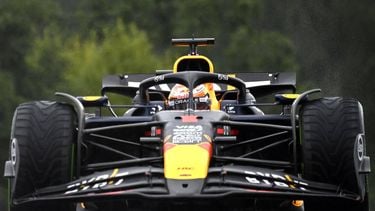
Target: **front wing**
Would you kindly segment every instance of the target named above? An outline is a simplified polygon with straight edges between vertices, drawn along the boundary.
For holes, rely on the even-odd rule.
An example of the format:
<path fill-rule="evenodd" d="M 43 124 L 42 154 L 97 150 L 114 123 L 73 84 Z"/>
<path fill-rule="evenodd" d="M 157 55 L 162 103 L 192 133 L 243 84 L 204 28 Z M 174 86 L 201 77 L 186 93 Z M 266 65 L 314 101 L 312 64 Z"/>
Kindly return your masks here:
<path fill-rule="evenodd" d="M 280 171 L 254 167 L 244 166 L 224 166 L 220 167 L 210 167 L 207 178 L 190 180 L 173 180 L 164 178 L 164 172 L 162 168 L 152 167 L 138 167 L 118 168 L 94 173 L 63 185 L 48 187 L 37 190 L 33 193 L 14 200 L 14 204 L 22 204 L 32 202 L 61 201 L 82 202 L 100 200 L 129 199 L 156 199 L 160 200 L 177 199 L 185 200 L 194 199 L 212 199 L 232 197 L 265 198 L 269 197 L 276 198 L 302 199 L 318 197 L 324 197 L 339 198 L 353 200 L 360 200 L 360 196 L 356 194 L 343 190 L 338 187 L 333 185 L 304 180 L 295 176 L 284 173 Z"/>

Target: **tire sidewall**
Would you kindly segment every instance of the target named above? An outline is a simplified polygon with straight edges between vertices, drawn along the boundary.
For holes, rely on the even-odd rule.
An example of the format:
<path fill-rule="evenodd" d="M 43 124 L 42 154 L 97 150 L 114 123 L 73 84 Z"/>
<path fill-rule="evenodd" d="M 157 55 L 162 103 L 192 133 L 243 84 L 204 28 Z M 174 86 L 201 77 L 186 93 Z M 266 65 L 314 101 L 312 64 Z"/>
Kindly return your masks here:
<path fill-rule="evenodd" d="M 26 138 L 21 135 L 19 140 L 18 140 L 17 133 L 31 133 L 35 126 L 30 122 L 25 129 L 17 125 L 17 120 L 20 115 L 20 110 L 24 109 L 21 114 L 29 118 L 34 117 L 33 121 L 37 122 L 38 124 L 56 124 L 57 129 L 52 129 L 52 133 L 57 131 L 62 134 L 70 134 L 71 139 L 64 141 L 64 147 L 60 149 L 52 149 L 60 156 L 64 154 L 68 156 L 59 158 L 60 160 L 69 159 L 64 161 L 65 163 L 69 163 L 69 168 L 64 163 L 63 167 L 53 164 L 49 164 L 47 163 L 55 157 L 45 159 L 44 165 L 50 165 L 42 175 L 47 178 L 48 184 L 40 185 L 35 188 L 43 188 L 43 186 L 48 186 L 51 181 L 65 181 L 67 182 L 71 180 L 72 170 L 70 167 L 73 161 L 72 150 L 75 135 L 73 135 L 74 131 L 75 114 L 73 109 L 69 105 L 52 101 L 35 101 L 21 104 L 15 111 L 12 122 L 11 131 L 10 151 L 9 156 L 12 161 L 13 153 L 15 153 L 15 162 L 13 166 L 15 174 L 14 178 L 9 179 L 8 202 L 8 211 L 44 210 L 42 211 L 51 210 L 60 211 L 65 210 L 73 210 L 70 205 L 66 204 L 57 206 L 54 203 L 38 204 L 13 205 L 13 200 L 25 194 L 34 192 L 33 184 L 31 186 L 32 181 L 26 182 L 30 179 L 18 178 L 29 173 L 27 169 L 22 169 L 30 166 L 29 161 L 25 159 L 25 154 L 31 154 L 31 156 L 38 151 L 33 151 L 37 145 L 27 142 L 32 142 L 33 138 Z M 41 136 L 45 135 L 48 137 L 43 139 L 44 142 L 41 142 L 45 147 L 50 148 L 58 147 L 63 145 L 54 146 L 54 142 L 53 135 L 43 134 Z M 45 123 L 43 118 L 38 118 L 37 114 L 33 114 L 34 108 L 38 112 L 43 112 L 44 107 L 50 109 Z M 63 168 L 62 170 L 57 170 L 63 172 L 67 171 L 66 173 L 60 174 L 61 176 L 50 174 L 50 168 Z M 21 141 L 23 145 L 23 158 L 21 158 L 21 149 L 19 141 Z M 56 123 L 52 120 L 49 120 L 50 117 L 57 118 Z M 38 174 L 32 177 L 39 178 Z M 27 147 L 32 149 L 25 149 L 25 144 Z M 54 153 L 51 153 L 47 156 L 54 155 Z M 71 122 L 70 126 L 65 125 Z M 23 120 L 19 121 L 24 124 Z"/>

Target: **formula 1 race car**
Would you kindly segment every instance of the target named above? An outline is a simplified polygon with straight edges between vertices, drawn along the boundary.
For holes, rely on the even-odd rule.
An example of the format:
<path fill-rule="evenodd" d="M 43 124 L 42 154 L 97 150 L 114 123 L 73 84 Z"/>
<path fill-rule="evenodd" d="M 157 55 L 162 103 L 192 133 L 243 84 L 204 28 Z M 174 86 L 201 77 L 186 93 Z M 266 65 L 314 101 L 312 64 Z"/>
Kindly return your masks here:
<path fill-rule="evenodd" d="M 65 93 L 56 93 L 57 100 L 29 102 L 19 105 L 14 114 L 10 139 L 10 155 L 5 167 L 5 175 L 9 180 L 9 211 L 38 210 L 72 211 L 117 210 L 290 210 L 323 211 L 334 210 L 368 211 L 367 175 L 370 171 L 370 159 L 366 154 L 364 123 L 362 106 L 357 100 L 339 97 L 319 97 L 317 88 L 296 95 L 295 73 L 215 73 L 211 60 L 197 53 L 197 47 L 214 44 L 214 38 L 193 38 L 189 39 L 172 39 L 173 45 L 190 47 L 189 54 L 178 58 L 171 71 L 159 71 L 155 74 L 134 74 L 104 77 L 101 96 L 76 97 Z M 113 93 L 133 98 L 131 105 L 114 104 L 110 97 Z"/>

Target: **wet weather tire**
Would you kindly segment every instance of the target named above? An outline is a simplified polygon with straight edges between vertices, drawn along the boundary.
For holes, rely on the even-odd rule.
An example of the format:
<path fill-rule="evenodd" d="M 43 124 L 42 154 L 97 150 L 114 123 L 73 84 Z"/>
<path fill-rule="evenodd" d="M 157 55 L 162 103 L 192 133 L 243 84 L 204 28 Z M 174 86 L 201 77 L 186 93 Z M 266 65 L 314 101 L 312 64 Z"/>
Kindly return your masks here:
<path fill-rule="evenodd" d="M 301 124 L 301 141 L 302 153 L 303 177 L 308 180 L 337 185 L 344 189 L 355 193 L 359 195 L 363 198 L 363 202 L 351 202 L 330 200 L 326 202 L 318 201 L 306 201 L 305 206 L 305 211 L 321 210 L 319 211 L 332 210 L 345 210 L 368 211 L 368 202 L 366 178 L 365 174 L 358 174 L 358 166 L 361 159 L 365 154 L 364 132 L 363 113 L 361 104 L 357 101 L 353 99 L 336 98 L 321 98 L 305 104 L 300 110 Z M 362 145 L 358 142 L 361 137 Z"/>
<path fill-rule="evenodd" d="M 57 205 L 52 203 L 16 205 L 14 203 L 16 199 L 25 195 L 32 193 L 37 189 L 49 186 L 61 184 L 65 183 L 71 180 L 72 169 L 71 169 L 73 141 L 75 138 L 75 129 L 74 125 L 75 119 L 75 114 L 71 107 L 65 104 L 55 102 L 41 101 L 22 104 L 16 109 L 14 114 L 11 133 L 11 153 L 10 158 L 14 166 L 15 172 L 15 177 L 10 180 L 10 196 L 11 202 L 9 206 L 10 211 L 36 210 L 41 211 L 51 210 L 58 211 L 65 211 L 74 210 L 72 206 L 66 203 L 62 205 Z"/>

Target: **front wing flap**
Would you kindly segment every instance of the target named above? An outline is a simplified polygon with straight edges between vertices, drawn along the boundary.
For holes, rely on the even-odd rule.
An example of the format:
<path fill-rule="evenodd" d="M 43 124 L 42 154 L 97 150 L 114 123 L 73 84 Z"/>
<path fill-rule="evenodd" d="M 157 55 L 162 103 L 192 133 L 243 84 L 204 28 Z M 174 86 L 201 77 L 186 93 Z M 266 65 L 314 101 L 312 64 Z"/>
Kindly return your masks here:
<path fill-rule="evenodd" d="M 183 187 L 168 186 L 168 179 L 164 179 L 164 173 L 162 168 L 150 167 L 140 167 L 118 168 L 111 170 L 97 172 L 63 185 L 47 187 L 37 190 L 33 193 L 17 199 L 12 200 L 15 205 L 32 202 L 57 201 L 65 201 L 80 202 L 98 200 L 106 200 L 139 198 L 152 199 L 201 199 L 233 197 L 247 197 L 251 198 L 268 197 L 289 198 L 302 199 L 314 197 L 325 197 L 340 198 L 352 200 L 360 200 L 360 196 L 356 194 L 343 190 L 339 187 L 333 185 L 304 180 L 295 176 L 284 173 L 280 171 L 246 166 L 225 166 L 221 167 L 210 167 L 207 178 L 203 180 L 202 187 L 195 192 L 171 190 L 177 188 L 187 189 L 190 182 L 194 183 L 194 180 L 179 180 Z"/>

